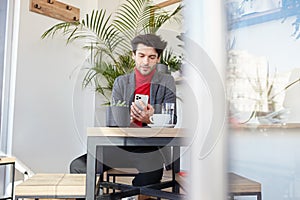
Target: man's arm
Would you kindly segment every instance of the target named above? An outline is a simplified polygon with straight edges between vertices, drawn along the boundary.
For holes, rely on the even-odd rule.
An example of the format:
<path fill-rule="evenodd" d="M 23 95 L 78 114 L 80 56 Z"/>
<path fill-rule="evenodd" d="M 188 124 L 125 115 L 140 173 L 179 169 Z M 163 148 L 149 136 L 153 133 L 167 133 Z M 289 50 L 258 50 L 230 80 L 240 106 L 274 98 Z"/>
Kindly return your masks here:
<path fill-rule="evenodd" d="M 126 74 L 128 75 L 124 75 L 117 77 L 114 83 L 112 91 L 112 100 L 111 98 L 112 103 L 117 103 L 118 101 L 121 102 L 127 106 L 130 107 L 131 103 L 133 99 L 134 91 L 132 83 L 132 75 L 130 74 Z"/>

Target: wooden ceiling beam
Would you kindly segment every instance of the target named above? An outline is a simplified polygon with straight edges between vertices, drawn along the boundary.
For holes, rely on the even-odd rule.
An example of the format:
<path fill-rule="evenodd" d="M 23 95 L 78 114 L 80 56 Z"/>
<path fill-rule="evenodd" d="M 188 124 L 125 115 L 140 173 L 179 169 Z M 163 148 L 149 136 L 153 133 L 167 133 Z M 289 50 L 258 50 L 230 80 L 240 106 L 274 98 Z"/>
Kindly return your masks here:
<path fill-rule="evenodd" d="M 156 8 L 160 8 L 167 7 L 167 6 L 183 1 L 181 0 L 168 0 L 163 2 L 162 2 L 155 5 Z"/>

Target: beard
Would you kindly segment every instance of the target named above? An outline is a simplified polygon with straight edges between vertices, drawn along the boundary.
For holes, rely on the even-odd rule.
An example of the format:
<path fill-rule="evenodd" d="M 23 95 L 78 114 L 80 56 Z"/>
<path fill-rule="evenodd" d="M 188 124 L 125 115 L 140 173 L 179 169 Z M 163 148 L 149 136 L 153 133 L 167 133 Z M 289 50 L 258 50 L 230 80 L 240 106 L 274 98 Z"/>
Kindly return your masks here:
<path fill-rule="evenodd" d="M 147 75 L 151 73 L 155 68 L 155 64 L 154 66 L 145 65 L 144 65 L 137 67 L 138 71 L 143 75 Z"/>

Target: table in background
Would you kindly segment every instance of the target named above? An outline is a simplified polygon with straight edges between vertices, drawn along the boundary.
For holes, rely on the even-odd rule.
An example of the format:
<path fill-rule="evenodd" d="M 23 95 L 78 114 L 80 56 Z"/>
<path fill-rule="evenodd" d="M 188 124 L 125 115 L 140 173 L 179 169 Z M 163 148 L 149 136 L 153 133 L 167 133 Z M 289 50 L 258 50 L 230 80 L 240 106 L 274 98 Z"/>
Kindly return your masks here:
<path fill-rule="evenodd" d="M 95 199 L 97 193 L 96 178 L 96 156 L 99 161 L 103 160 L 103 147 L 114 146 L 173 146 L 173 158 L 179 158 L 180 150 L 180 146 L 185 146 L 189 145 L 187 136 L 183 129 L 175 128 L 119 128 L 97 127 L 92 128 L 88 128 L 87 133 L 88 138 L 87 145 L 87 167 L 86 190 L 86 198 L 89 200 Z M 174 172 L 178 172 L 180 169 L 180 161 L 176 159 L 176 163 L 174 165 Z M 99 171 L 102 171 L 101 166 Z"/>
<path fill-rule="evenodd" d="M 11 196 L 9 197 L 0 197 L 0 200 L 5 199 L 13 199 L 14 193 L 14 187 L 15 171 L 15 158 L 11 157 L 0 157 L 0 165 L 12 165 L 11 171 L 12 169 L 11 182 L 12 183 Z"/>
<path fill-rule="evenodd" d="M 228 179 L 229 193 L 229 197 L 230 195 L 231 199 L 234 199 L 234 196 L 252 196 L 252 195 L 256 196 L 257 200 L 262 200 L 261 189 L 261 184 L 257 182 L 231 172 L 232 173 L 228 173 Z"/>

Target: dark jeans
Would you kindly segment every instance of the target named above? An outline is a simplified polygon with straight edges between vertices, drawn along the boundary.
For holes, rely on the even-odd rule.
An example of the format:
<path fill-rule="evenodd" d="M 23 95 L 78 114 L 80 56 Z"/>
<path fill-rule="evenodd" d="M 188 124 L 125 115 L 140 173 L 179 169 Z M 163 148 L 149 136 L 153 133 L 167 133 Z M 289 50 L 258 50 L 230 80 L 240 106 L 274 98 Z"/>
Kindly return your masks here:
<path fill-rule="evenodd" d="M 104 160 L 103 171 L 106 171 L 112 168 L 116 168 L 125 167 L 125 168 L 132 167 L 136 168 L 139 172 L 137 176 L 133 179 L 132 184 L 135 186 L 143 186 L 158 183 L 161 181 L 163 173 L 163 159 L 160 153 L 156 147 L 104 147 Z M 87 154 L 85 154 L 73 160 L 70 165 L 70 173 L 86 173 Z"/>

